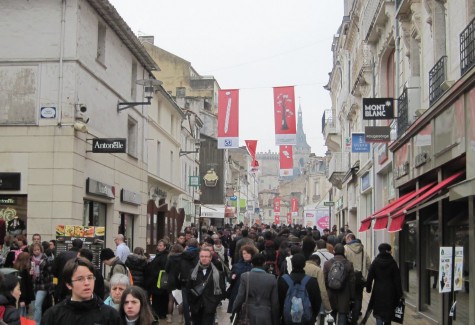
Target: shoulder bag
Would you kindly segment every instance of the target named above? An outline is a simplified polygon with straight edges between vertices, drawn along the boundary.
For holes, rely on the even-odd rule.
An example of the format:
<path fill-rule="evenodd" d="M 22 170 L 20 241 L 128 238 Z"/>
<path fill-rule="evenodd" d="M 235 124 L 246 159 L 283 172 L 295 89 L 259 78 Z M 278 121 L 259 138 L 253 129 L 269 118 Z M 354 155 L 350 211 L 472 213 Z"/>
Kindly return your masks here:
<path fill-rule="evenodd" d="M 239 325 L 249 325 L 251 324 L 248 313 L 248 303 L 249 289 L 251 274 L 251 272 L 248 272 L 248 279 L 246 287 L 246 299 L 244 303 L 242 304 L 241 309 L 239 315 L 239 319 L 237 323 Z"/>

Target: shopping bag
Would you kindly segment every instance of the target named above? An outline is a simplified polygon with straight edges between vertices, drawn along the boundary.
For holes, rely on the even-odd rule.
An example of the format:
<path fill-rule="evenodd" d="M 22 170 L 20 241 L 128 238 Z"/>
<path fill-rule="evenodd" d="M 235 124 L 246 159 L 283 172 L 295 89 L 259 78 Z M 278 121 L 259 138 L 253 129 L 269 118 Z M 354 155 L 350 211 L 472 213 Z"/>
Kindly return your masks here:
<path fill-rule="evenodd" d="M 405 301 L 404 299 L 400 299 L 399 304 L 396 306 L 392 320 L 394 322 L 401 324 L 403 324 L 405 308 Z"/>

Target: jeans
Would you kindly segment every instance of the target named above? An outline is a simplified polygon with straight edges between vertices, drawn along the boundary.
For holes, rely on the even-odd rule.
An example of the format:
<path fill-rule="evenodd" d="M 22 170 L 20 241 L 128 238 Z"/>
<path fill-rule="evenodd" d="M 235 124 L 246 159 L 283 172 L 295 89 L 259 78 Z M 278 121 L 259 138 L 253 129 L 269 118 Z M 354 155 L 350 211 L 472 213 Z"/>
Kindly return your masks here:
<path fill-rule="evenodd" d="M 188 300 L 188 291 L 185 287 L 185 285 L 182 285 L 182 297 L 183 299 L 182 306 L 184 318 L 184 321 L 185 325 L 189 325 L 191 324 L 190 317 L 190 312 Z"/>
<path fill-rule="evenodd" d="M 344 313 L 333 311 L 331 314 L 334 320 L 335 320 L 335 324 L 340 325 L 347 325 L 347 313 Z"/>
<path fill-rule="evenodd" d="M 351 311 L 353 324 L 357 324 L 358 319 L 362 308 L 363 292 L 364 287 L 356 286 L 355 290 L 355 294 L 353 306 Z"/>
<path fill-rule="evenodd" d="M 390 322 L 385 322 L 380 318 L 376 317 L 376 325 L 389 325 L 392 323 Z"/>
<path fill-rule="evenodd" d="M 41 323 L 42 313 L 42 306 L 45 298 L 47 294 L 47 291 L 45 290 L 38 290 L 35 295 L 34 315 L 34 319 L 37 325 Z"/>

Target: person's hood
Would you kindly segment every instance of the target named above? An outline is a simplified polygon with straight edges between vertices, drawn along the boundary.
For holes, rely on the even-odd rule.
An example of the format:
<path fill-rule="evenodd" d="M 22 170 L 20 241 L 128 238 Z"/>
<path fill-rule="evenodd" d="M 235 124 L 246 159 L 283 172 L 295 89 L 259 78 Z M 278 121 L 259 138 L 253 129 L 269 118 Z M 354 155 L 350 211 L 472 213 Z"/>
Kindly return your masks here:
<path fill-rule="evenodd" d="M 183 260 L 193 260 L 197 258 L 198 256 L 198 251 L 196 250 L 187 251 L 189 250 L 185 251 L 184 251 L 181 256 Z"/>
<path fill-rule="evenodd" d="M 126 264 L 128 264 L 136 266 L 143 266 L 147 264 L 147 258 L 144 256 L 139 255 L 135 254 L 132 254 L 128 255 L 126 260 Z"/>
<path fill-rule="evenodd" d="M 394 259 L 391 254 L 387 253 L 381 253 L 379 254 L 378 254 L 375 260 L 378 266 L 384 269 L 388 268 L 394 264 L 396 263 Z"/>
<path fill-rule="evenodd" d="M 347 244 L 347 248 L 356 254 L 359 254 L 363 249 L 363 245 L 360 243 L 355 241 L 350 244 Z"/>

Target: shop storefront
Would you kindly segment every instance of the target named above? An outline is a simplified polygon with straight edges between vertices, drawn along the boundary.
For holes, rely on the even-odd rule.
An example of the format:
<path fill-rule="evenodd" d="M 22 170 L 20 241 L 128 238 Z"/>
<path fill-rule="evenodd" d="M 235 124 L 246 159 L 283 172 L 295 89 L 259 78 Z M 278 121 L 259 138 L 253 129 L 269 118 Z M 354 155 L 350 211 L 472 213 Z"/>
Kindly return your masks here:
<path fill-rule="evenodd" d="M 27 211 L 27 201 L 28 199 L 26 195 L 0 195 L 0 219 L 4 220 L 6 224 L 6 235 L 15 236 L 21 234 L 26 235 L 27 227 L 28 216 Z"/>

